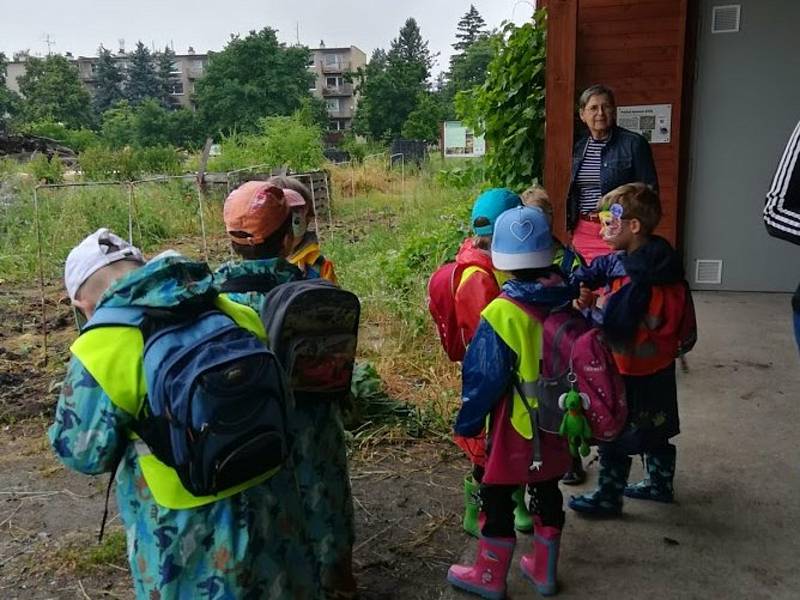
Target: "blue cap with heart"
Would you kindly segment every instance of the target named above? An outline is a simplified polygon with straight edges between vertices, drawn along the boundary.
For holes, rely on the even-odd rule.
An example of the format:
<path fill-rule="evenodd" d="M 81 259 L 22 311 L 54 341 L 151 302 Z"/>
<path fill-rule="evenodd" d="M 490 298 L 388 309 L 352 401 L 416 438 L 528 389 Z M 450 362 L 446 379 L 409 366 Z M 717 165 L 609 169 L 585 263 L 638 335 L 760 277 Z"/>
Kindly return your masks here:
<path fill-rule="evenodd" d="M 495 268 L 507 271 L 542 268 L 553 265 L 553 242 L 548 219 L 541 209 L 532 207 L 522 206 L 505 211 L 496 220 L 491 248 L 492 260 Z"/>
<path fill-rule="evenodd" d="M 512 191 L 506 188 L 492 188 L 485 191 L 478 196 L 473 207 L 472 214 L 472 223 L 473 229 L 476 235 L 488 236 L 493 234 L 494 225 L 498 216 L 507 210 L 522 204 L 520 197 Z"/>

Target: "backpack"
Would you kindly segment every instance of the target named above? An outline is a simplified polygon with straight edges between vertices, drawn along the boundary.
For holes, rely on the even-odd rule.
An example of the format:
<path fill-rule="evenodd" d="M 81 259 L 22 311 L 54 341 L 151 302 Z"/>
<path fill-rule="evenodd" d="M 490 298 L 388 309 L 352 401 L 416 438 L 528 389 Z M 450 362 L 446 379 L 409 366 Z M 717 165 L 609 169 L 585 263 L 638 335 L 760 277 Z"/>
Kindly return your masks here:
<path fill-rule="evenodd" d="M 183 486 L 194 496 L 214 495 L 277 469 L 285 462 L 289 454 L 288 415 L 292 402 L 283 371 L 273 352 L 255 336 L 205 299 L 202 303 L 168 309 L 100 307 L 82 331 L 105 326 L 127 326 L 140 328 L 144 339 L 143 365 L 147 392 L 144 404 L 133 428 L 157 459 L 175 469 Z"/>
<path fill-rule="evenodd" d="M 288 282 L 302 279 L 303 275 L 300 269 L 281 259 L 260 260 L 257 269 L 248 269 L 245 263 L 225 264 L 215 276 L 225 278 L 219 286 L 220 293 L 267 293 L 279 285 Z"/>
<path fill-rule="evenodd" d="M 574 386 L 580 392 L 587 394 L 590 404 L 585 413 L 596 441 L 606 442 L 615 439 L 625 426 L 628 411 L 625 396 L 625 385 L 615 363 L 611 350 L 605 342 L 599 329 L 593 328 L 580 312 L 570 307 L 560 308 L 549 312 L 512 300 L 503 294 L 501 296 L 514 303 L 542 323 L 543 337 L 539 379 L 537 383 L 538 408 L 533 411 L 537 427 L 545 432 L 558 433 L 565 412 L 559 405 L 559 398 Z M 527 405 L 527 400 L 521 392 L 521 386 L 517 385 L 517 390 Z"/>
<path fill-rule="evenodd" d="M 349 394 L 356 353 L 360 312 L 360 303 L 356 295 L 340 288 L 325 279 L 312 279 L 286 283 L 277 287 L 265 296 L 262 306 L 261 318 L 268 335 L 269 344 L 286 372 L 291 389 L 299 397 L 320 397 L 341 400 Z"/>
<path fill-rule="evenodd" d="M 455 300 L 455 294 L 463 272 L 469 265 L 450 262 L 442 265 L 431 275 L 427 287 L 428 297 L 427 301 L 428 307 L 438 331 L 440 341 L 449 359 L 454 362 L 462 361 L 466 352 L 466 345 L 462 331 L 458 325 Z"/>

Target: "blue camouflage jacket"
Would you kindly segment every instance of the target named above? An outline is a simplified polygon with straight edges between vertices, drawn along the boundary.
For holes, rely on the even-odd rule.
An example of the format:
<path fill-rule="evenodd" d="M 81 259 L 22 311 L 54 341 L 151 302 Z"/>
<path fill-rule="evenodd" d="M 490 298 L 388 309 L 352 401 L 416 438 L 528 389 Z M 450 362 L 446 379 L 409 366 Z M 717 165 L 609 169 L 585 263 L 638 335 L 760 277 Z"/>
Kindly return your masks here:
<path fill-rule="evenodd" d="M 119 455 L 123 456 L 116 474 L 116 500 L 127 538 L 127 551 L 137 600 L 155 600 L 313 599 L 321 597 L 319 576 L 292 470 L 285 468 L 271 479 L 231 497 L 195 509 L 171 511 L 155 503 L 143 477 L 129 433 L 135 417 L 114 405 L 77 358 L 72 357 L 56 410 L 55 421 L 49 431 L 50 442 L 59 459 L 69 468 L 92 476 L 111 471 Z M 121 279 L 101 298 L 100 306 L 128 306 L 169 307 L 208 290 L 213 282 L 206 266 L 175 255 L 151 262 Z M 120 364 L 120 369 L 138 367 Z"/>

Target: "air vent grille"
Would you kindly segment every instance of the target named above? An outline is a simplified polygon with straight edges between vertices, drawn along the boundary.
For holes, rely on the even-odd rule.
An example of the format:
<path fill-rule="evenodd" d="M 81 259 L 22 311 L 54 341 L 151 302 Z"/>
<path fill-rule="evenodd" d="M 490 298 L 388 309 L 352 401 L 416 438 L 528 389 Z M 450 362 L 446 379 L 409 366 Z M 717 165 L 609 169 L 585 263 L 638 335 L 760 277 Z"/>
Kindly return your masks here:
<path fill-rule="evenodd" d="M 714 6 L 712 12 L 712 33 L 732 33 L 739 32 L 740 28 L 740 23 L 741 5 L 725 5 L 723 6 Z"/>
<path fill-rule="evenodd" d="M 723 260 L 718 260 L 698 259 L 696 262 L 695 283 L 699 284 L 714 285 L 718 285 L 722 283 L 722 274 Z"/>

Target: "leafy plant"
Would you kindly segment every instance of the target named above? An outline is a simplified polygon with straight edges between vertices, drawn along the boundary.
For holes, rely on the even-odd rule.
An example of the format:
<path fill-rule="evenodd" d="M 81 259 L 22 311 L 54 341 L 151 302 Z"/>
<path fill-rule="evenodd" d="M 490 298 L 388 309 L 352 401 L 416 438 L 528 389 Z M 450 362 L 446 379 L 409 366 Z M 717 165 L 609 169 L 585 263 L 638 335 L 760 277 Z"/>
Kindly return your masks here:
<path fill-rule="evenodd" d="M 158 146 L 146 148 L 135 148 L 127 147 L 119 149 L 114 149 L 101 146 L 94 146 L 89 148 L 80 155 L 79 163 L 85 178 L 92 181 L 129 181 L 137 179 L 145 175 L 170 175 L 179 174 L 182 170 L 182 163 L 175 149 L 168 146 Z"/>
<path fill-rule="evenodd" d="M 60 123 L 49 120 L 38 121 L 27 124 L 23 129 L 26 133 L 53 139 L 78 152 L 82 151 L 98 142 L 98 137 L 95 132 L 87 128 L 71 129 Z"/>
<path fill-rule="evenodd" d="M 436 174 L 436 179 L 439 184 L 445 187 L 460 189 L 471 188 L 478 186 L 482 186 L 485 182 L 485 164 L 481 161 L 473 161 L 461 166 L 456 166 L 451 168 L 439 170 Z"/>
<path fill-rule="evenodd" d="M 518 27 L 509 23 L 502 28 L 502 36 L 494 38 L 495 54 L 489 66 L 487 78 L 483 85 L 456 95 L 456 108 L 462 120 L 479 133 L 486 133 L 488 175 L 491 184 L 520 189 L 541 178 L 543 168 L 545 117 L 545 77 L 546 39 L 544 10 L 537 10 L 533 22 Z"/>
<path fill-rule="evenodd" d="M 214 171 L 229 171 L 259 164 L 264 164 L 274 167 L 286 166 L 295 171 L 303 171 L 317 169 L 324 163 L 324 158 L 320 128 L 309 121 L 308 116 L 301 110 L 290 116 L 265 117 L 259 120 L 260 133 L 251 135 L 233 134 L 223 137 L 221 144 L 221 155 L 210 159 L 208 169 Z"/>
<path fill-rule="evenodd" d="M 38 182 L 42 182 L 50 184 L 59 183 L 63 181 L 64 166 L 59 157 L 54 155 L 49 159 L 45 154 L 36 154 L 31 160 L 28 165 L 29 170 L 34 179 Z"/>

